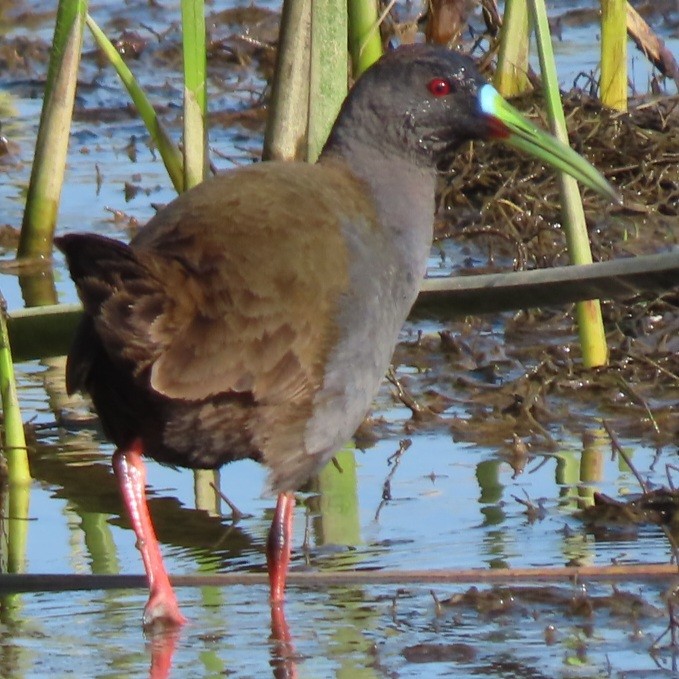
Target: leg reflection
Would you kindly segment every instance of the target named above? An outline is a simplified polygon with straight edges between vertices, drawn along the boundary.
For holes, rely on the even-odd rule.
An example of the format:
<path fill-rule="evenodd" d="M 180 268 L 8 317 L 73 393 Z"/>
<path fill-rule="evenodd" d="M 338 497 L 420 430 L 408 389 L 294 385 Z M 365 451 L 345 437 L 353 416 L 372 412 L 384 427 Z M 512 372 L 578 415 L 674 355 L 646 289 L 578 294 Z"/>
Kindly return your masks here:
<path fill-rule="evenodd" d="M 285 615 L 283 603 L 271 603 L 271 659 L 270 663 L 273 670 L 274 679 L 297 679 L 297 656 Z"/>
<path fill-rule="evenodd" d="M 179 636 L 181 632 L 181 628 L 174 626 L 159 629 L 148 635 L 151 652 L 151 664 L 149 674 L 149 679 L 169 679 L 171 670 L 173 657 Z"/>

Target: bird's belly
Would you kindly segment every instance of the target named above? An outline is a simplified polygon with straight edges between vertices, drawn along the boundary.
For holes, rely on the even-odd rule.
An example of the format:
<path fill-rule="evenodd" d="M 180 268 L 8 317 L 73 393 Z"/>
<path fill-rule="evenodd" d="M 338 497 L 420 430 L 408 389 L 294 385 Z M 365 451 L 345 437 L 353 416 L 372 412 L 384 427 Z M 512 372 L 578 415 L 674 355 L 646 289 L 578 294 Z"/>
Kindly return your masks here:
<path fill-rule="evenodd" d="M 170 412 L 166 413 L 155 432 L 149 432 L 150 441 L 149 454 L 163 462 L 191 468 L 218 468 L 227 463 L 243 459 L 261 460 L 261 454 L 252 441 L 251 426 L 256 408 L 248 399 L 236 394 L 226 394 L 199 402 L 192 402 L 173 399 L 166 406 Z"/>
<path fill-rule="evenodd" d="M 338 347 L 328 363 L 324 384 L 315 399 L 314 414 L 308 423 L 305 435 L 305 447 L 307 451 L 319 454 L 319 466 L 325 464 L 332 454 L 349 440 L 366 416 L 388 367 L 398 335 L 397 331 L 388 333 L 377 333 L 386 337 L 363 336 L 364 348 L 355 350 L 356 336 Z"/>

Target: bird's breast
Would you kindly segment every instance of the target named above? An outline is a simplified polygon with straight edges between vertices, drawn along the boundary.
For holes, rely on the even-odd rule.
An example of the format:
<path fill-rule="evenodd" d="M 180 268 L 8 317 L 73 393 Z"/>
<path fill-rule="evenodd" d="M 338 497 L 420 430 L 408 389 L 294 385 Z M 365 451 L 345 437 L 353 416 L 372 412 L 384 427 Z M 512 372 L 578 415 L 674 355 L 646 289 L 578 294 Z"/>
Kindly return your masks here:
<path fill-rule="evenodd" d="M 338 299 L 336 314 L 336 342 L 328 354 L 322 384 L 314 399 L 314 413 L 306 428 L 305 446 L 308 451 L 321 451 L 327 457 L 351 437 L 366 415 L 389 365 L 400 331 L 416 298 L 425 269 L 431 238 L 413 238 L 408 247 L 394 241 L 391 230 L 354 224 L 345 230 L 349 287 Z"/>

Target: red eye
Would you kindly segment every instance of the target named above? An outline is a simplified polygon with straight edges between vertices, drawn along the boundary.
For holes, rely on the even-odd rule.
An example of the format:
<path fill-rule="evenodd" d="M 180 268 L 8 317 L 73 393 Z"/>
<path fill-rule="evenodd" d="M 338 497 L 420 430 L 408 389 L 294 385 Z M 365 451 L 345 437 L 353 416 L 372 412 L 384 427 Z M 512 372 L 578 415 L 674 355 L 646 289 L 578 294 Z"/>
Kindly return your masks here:
<path fill-rule="evenodd" d="M 444 78 L 438 77 L 431 80 L 427 85 L 427 87 L 432 94 L 437 97 L 445 96 L 451 93 L 452 89 L 451 82 Z"/>

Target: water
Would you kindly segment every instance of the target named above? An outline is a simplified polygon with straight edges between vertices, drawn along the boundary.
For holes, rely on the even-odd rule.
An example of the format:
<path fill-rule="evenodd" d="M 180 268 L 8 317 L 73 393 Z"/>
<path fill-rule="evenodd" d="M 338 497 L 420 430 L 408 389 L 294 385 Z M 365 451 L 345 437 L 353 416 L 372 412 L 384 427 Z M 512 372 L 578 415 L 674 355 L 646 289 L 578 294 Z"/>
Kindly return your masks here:
<path fill-rule="evenodd" d="M 225 590 L 205 589 L 179 590 L 192 619 L 177 641 L 172 663 L 172 676 L 236 677 L 288 676 L 311 677 L 423 677 L 468 676 L 491 677 L 534 677 L 665 676 L 672 676 L 672 657 L 665 649 L 653 655 L 647 651 L 659 622 L 660 609 L 645 611 L 633 616 L 605 604 L 611 598 L 611 587 L 592 587 L 588 594 L 600 606 L 594 619 L 575 613 L 568 618 L 536 601 L 529 588 L 510 601 L 499 601 L 496 611 L 477 610 L 472 606 L 454 606 L 444 601 L 458 590 L 438 587 L 437 597 L 445 603 L 439 612 L 429 591 L 414 586 L 397 591 L 380 587 L 331 588 L 325 591 L 292 589 L 286 617 L 293 640 L 285 652 L 271 639 L 265 589 L 236 587 Z M 120 677 L 155 676 L 149 671 L 154 642 L 145 643 L 132 621 L 144 599 L 140 593 L 118 592 L 69 595 L 37 594 L 24 597 L 3 623 L 2 663 L 9 677 L 77 676 Z M 659 598 L 660 593 L 655 586 L 633 585 L 616 594 L 647 599 Z M 574 589 L 563 586 L 550 592 L 551 599 L 568 600 Z"/>
<path fill-rule="evenodd" d="M 281 667 L 302 677 L 343 676 L 488 676 L 606 676 L 607 670 L 648 673 L 670 668 L 676 657 L 666 648 L 654 656 L 649 649 L 666 625 L 664 598 L 669 582 L 624 581 L 618 585 L 588 582 L 587 595 L 604 602 L 580 612 L 571 601 L 583 593 L 579 584 L 562 580 L 549 587 L 536 583 L 513 586 L 511 597 L 479 584 L 483 596 L 437 612 L 436 603 L 469 590 L 470 585 L 358 585 L 321 587 L 291 585 L 285 609 L 294 651 L 281 661 L 271 631 L 266 586 L 178 588 L 182 609 L 190 622 L 176 641 L 171 676 L 265 676 Z M 323 504 L 311 493 L 296 515 L 292 571 L 447 569 L 668 562 L 669 545 L 661 529 L 652 525 L 602 539 L 584 527 L 576 511 L 595 488 L 617 498 L 637 489 L 633 474 L 611 458 L 604 436 L 586 451 L 574 439 L 564 439 L 559 453 L 536 456 L 519 476 L 494 448 L 454 442 L 446 431 L 435 435 L 414 435 L 391 478 L 391 500 L 381 506 L 384 481 L 393 469 L 390 458 L 398 449 L 398 436 L 387 436 L 370 449 L 342 454 L 341 463 L 348 476 L 352 454 L 356 461 L 356 487 L 323 495 Z M 108 465 L 110 446 L 88 427 L 75 434 L 47 429 L 31 462 L 34 476 L 25 567 L 28 573 L 141 573 L 141 565 Z M 143 589 L 25 594 L 4 599 L 0 649 L 14 660 L 7 677 L 80 676 L 167 676 L 150 670 L 154 646 L 143 638 L 139 622 L 147 592 Z M 170 573 L 262 572 L 265 542 L 273 501 L 259 496 L 264 479 L 262 468 L 248 462 L 223 468 L 220 488 L 249 516 L 233 526 L 222 503 L 223 516 L 196 508 L 192 475 L 149 462 L 150 504 Z M 387 406 L 391 398 L 386 387 L 379 396 L 380 411 L 398 429 L 407 421 L 402 408 Z M 21 390 L 40 423 L 50 424 L 48 404 L 39 404 L 39 387 Z M 633 448 L 635 463 L 646 474 L 655 451 L 638 444 Z M 518 499 L 542 500 L 543 516 L 533 523 Z M 598 477 L 583 482 L 587 457 L 595 457 Z M 37 366 L 19 379 L 26 386 L 42 374 Z M 636 607 L 619 602 L 623 591 L 638 598 Z"/>

